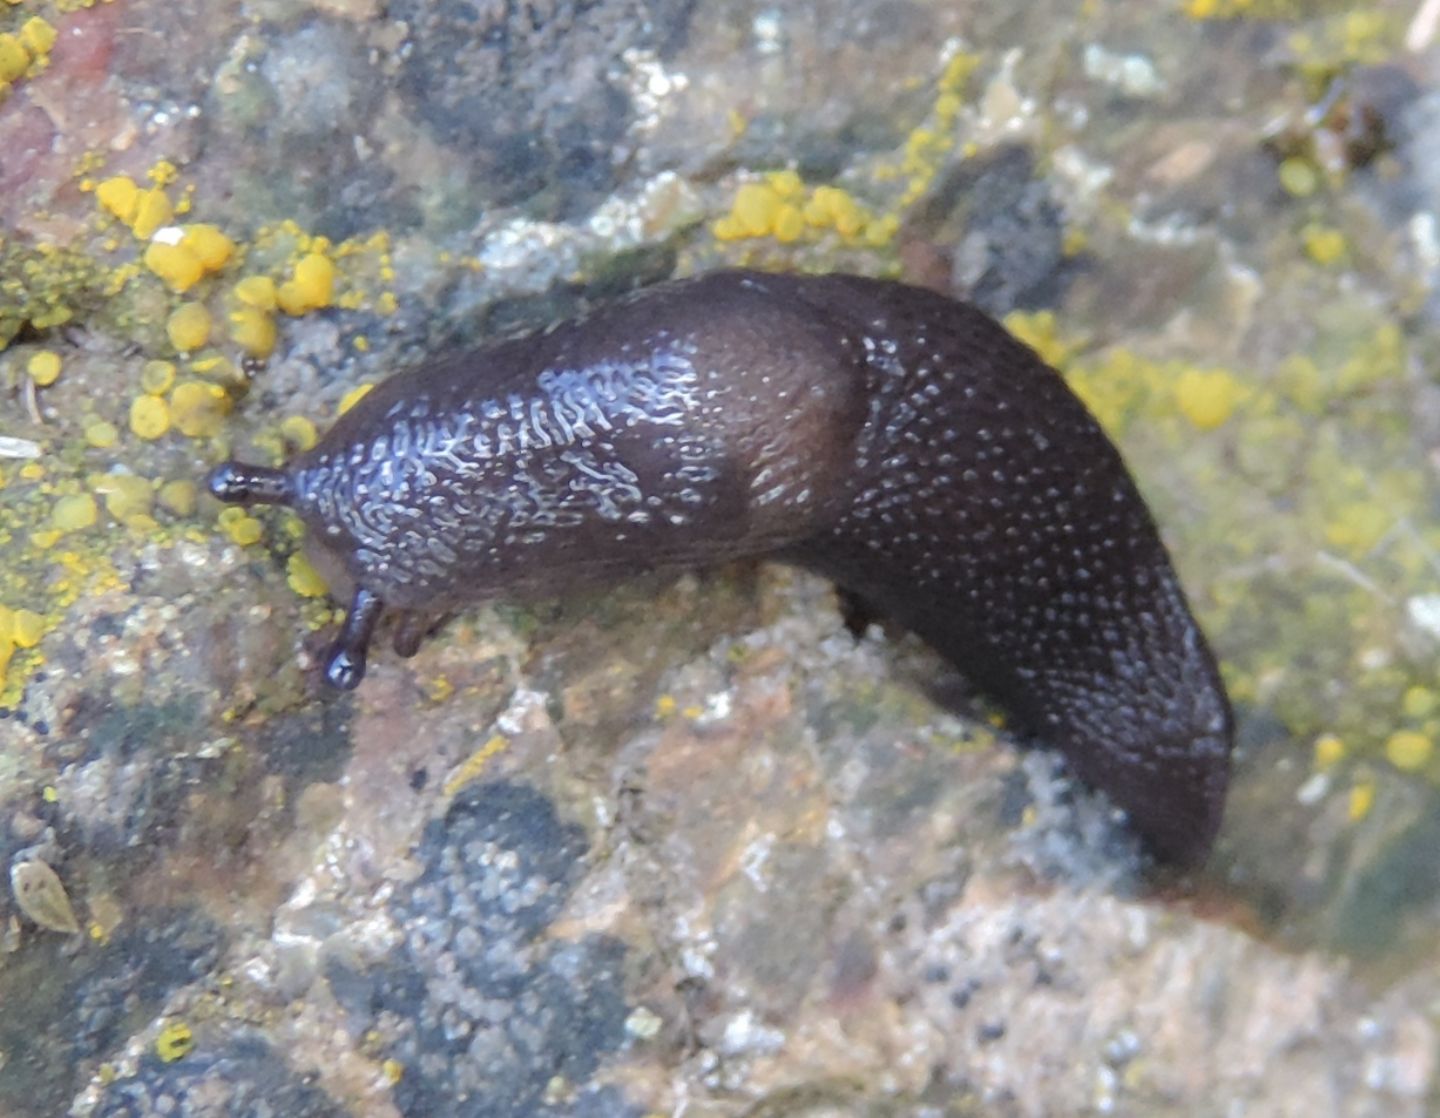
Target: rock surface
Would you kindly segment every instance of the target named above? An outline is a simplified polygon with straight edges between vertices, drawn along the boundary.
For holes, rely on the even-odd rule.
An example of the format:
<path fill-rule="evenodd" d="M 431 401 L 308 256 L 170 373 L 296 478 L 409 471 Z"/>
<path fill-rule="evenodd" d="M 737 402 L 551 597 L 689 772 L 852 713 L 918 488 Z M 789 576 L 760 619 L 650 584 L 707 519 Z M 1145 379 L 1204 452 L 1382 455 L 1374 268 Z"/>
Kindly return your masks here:
<path fill-rule="evenodd" d="M 1329 10 L 1223 1 L 1067 3 L 552 0 L 527 4 L 266 0 L 229 4 L 20 2 L 0 10 L 0 32 L 36 47 L 0 102 L 0 812 L 0 859 L 52 865 L 83 928 L 78 938 L 42 928 L 7 900 L 0 925 L 0 1116 L 105 1116 L 866 1118 L 1069 1114 L 1422 1116 L 1440 1111 L 1439 760 L 1436 495 L 1440 53 L 1432 3 Z M 379 655 L 358 694 L 322 693 L 314 668 L 335 624 L 285 520 L 229 521 L 182 487 L 234 448 L 258 459 L 294 451 L 353 389 L 452 341 L 539 325 L 641 282 L 736 263 L 896 274 L 971 294 L 1064 370 L 1128 454 L 1222 656 L 1241 720 L 1241 755 L 1221 848 L 1204 874 L 1169 882 L 1141 863 L 1121 819 L 1041 752 L 1021 753 L 946 667 L 897 631 L 850 634 L 828 586 L 784 568 L 728 568 L 520 609 L 500 602 L 457 617 L 410 662 Z M 306 257 L 331 261 L 336 290 L 258 313 L 277 333 L 267 361 L 244 351 L 242 278 L 294 284 Z M 187 287 L 146 261 L 197 221 L 226 231 L 235 253 Z M 171 208 L 156 231 L 100 202 L 100 185 L 124 176 Z M 201 303 L 215 324 L 199 348 L 178 350 L 172 314 Z M 171 429 L 156 435 L 133 421 L 141 397 L 163 401 Z M 57 380 L 30 372 L 42 350 L 63 359 Z"/>

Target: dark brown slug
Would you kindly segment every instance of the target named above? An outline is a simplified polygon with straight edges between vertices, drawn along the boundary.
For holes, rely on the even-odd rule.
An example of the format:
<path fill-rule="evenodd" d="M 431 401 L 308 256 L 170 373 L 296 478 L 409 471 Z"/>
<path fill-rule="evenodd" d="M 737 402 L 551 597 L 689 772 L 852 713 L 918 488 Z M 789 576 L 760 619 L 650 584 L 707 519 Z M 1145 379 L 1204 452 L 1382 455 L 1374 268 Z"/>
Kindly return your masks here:
<path fill-rule="evenodd" d="M 370 637 L 382 608 L 408 612 L 396 635 L 397 652 L 412 654 L 433 617 L 461 603 L 493 596 L 537 596 L 642 570 L 765 556 L 814 569 L 918 634 L 1003 705 L 1023 730 L 1064 751 L 1079 776 L 1107 793 L 1162 859 L 1189 864 L 1207 853 L 1222 815 L 1233 732 L 1231 712 L 1210 650 L 1190 611 L 1153 522 L 1115 447 L 1056 372 L 977 309 L 921 288 L 845 275 L 804 277 L 729 271 L 662 285 L 543 332 L 435 361 L 379 386 L 342 417 L 318 445 L 280 470 L 229 462 L 212 472 L 208 487 L 222 502 L 288 504 L 346 568 L 357 590 L 325 670 L 332 685 L 351 689 L 362 679 Z"/>

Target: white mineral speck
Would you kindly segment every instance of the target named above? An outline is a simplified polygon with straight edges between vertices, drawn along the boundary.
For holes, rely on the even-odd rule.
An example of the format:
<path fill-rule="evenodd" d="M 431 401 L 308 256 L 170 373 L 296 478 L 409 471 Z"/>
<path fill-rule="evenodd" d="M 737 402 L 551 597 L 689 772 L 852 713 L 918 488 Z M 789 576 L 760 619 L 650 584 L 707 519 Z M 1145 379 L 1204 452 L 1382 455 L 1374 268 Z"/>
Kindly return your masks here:
<path fill-rule="evenodd" d="M 758 51 L 764 54 L 777 53 L 781 48 L 781 20 L 779 12 L 773 9 L 765 9 L 752 20 L 752 33 L 756 41 Z"/>
<path fill-rule="evenodd" d="M 741 858 L 741 867 L 746 876 L 750 880 L 757 890 L 763 893 L 768 890 L 768 882 L 765 872 L 765 867 L 769 859 L 775 836 L 767 834 L 757 839 L 746 847 Z"/>
<path fill-rule="evenodd" d="M 634 1010 L 627 1018 L 625 1022 L 625 1030 L 631 1036 L 641 1040 L 653 1039 L 659 1032 L 663 1024 L 663 1019 L 646 1007 L 642 1006 Z"/>
<path fill-rule="evenodd" d="M 785 1034 L 779 1030 L 763 1026 L 751 1010 L 744 1010 L 732 1017 L 725 1027 L 721 1048 L 727 1055 L 767 1055 L 779 1051 L 785 1043 Z"/>
<path fill-rule="evenodd" d="M 1296 801 L 1304 806 L 1312 806 L 1324 799 L 1330 790 L 1331 782 L 1329 774 L 1325 773 L 1315 773 L 1300 786 L 1296 793 Z"/>
<path fill-rule="evenodd" d="M 1147 97 L 1163 91 L 1165 84 L 1150 60 L 1142 55 L 1113 52 L 1098 44 L 1090 44 L 1084 51 L 1084 67 L 1086 75 L 1092 79 L 1111 86 L 1132 97 Z"/>
<path fill-rule="evenodd" d="M 1434 639 L 1440 640 L 1440 594 L 1427 594 L 1410 597 L 1406 603 L 1406 613 L 1410 623 L 1422 632 Z"/>

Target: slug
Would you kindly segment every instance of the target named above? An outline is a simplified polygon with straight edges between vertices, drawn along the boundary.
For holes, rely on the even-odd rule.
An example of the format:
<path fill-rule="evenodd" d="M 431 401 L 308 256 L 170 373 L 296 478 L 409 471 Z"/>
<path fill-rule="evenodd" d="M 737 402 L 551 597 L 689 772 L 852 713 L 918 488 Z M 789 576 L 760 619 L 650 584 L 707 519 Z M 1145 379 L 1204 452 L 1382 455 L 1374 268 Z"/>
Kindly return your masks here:
<path fill-rule="evenodd" d="M 1213 656 L 1191 612 L 1154 523 L 1115 447 L 1056 372 L 979 310 L 930 290 L 847 275 L 807 277 L 726 271 L 660 285 L 545 331 L 440 359 L 382 383 L 341 418 L 318 444 L 279 470 L 229 461 L 209 475 L 208 489 L 225 503 L 289 505 L 344 566 L 356 589 L 324 673 L 334 687 L 355 688 L 364 674 L 368 644 L 382 609 L 402 612 L 395 649 L 411 655 L 435 617 L 465 602 L 493 596 L 541 596 L 576 583 L 615 580 L 642 569 L 700 565 L 743 557 L 769 557 L 821 572 L 872 610 L 913 630 L 998 702 L 1025 733 L 1064 751 L 1077 776 L 1106 792 L 1160 859 L 1185 864 L 1204 857 L 1221 822 L 1234 722 Z"/>

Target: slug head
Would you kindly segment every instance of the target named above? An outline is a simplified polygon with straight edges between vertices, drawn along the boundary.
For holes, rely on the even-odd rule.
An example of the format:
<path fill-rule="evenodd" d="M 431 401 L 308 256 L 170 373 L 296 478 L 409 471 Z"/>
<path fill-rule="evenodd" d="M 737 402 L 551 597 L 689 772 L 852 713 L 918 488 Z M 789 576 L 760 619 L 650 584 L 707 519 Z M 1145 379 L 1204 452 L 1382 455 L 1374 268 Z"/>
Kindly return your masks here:
<path fill-rule="evenodd" d="M 290 505 L 295 497 L 292 476 L 285 470 L 237 462 L 232 460 L 219 465 L 206 478 L 206 487 L 213 496 L 225 503 L 242 505 L 269 504 Z"/>
<path fill-rule="evenodd" d="M 340 690 L 353 690 L 365 676 L 368 645 L 383 607 L 381 599 L 361 588 L 356 592 L 340 634 L 327 655 L 323 678 L 333 687 Z M 242 463 L 231 460 L 219 465 L 206 478 L 206 487 L 215 498 L 228 504 L 247 506 L 260 504 L 293 505 L 297 496 L 293 476 L 286 470 Z"/>

